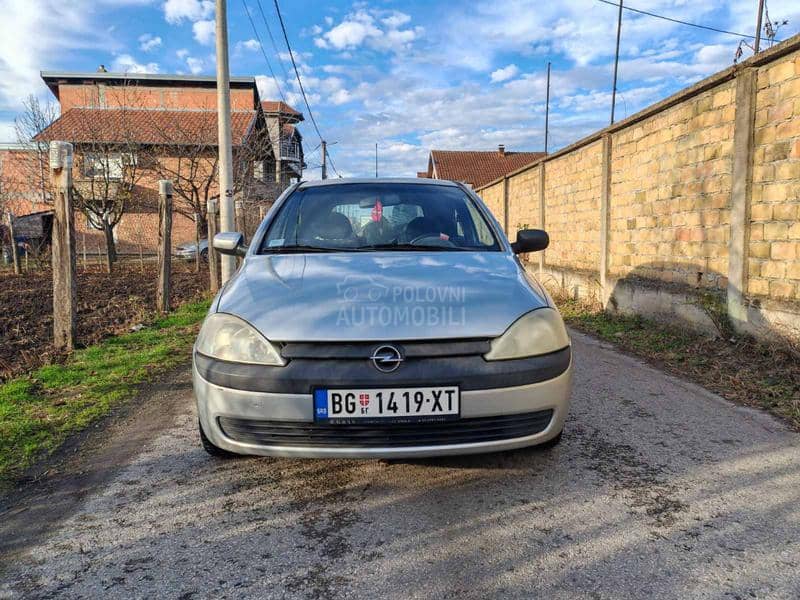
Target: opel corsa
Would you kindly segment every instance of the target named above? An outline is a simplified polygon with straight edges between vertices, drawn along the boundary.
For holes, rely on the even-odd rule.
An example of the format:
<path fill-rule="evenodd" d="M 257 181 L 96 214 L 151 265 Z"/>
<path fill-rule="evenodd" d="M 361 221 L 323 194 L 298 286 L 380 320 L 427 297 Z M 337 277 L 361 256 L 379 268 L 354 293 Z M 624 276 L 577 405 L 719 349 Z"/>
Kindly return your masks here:
<path fill-rule="evenodd" d="M 287 189 L 263 221 L 247 247 L 240 233 L 219 233 L 212 242 L 216 251 L 241 257 L 241 267 L 215 298 L 194 346 L 193 376 L 202 445 L 213 456 L 245 454 L 304 457 L 415 457 L 500 451 L 540 444 L 551 446 L 560 440 L 570 401 L 572 360 L 569 336 L 553 301 L 518 259 L 518 254 L 543 250 L 549 241 L 542 230 L 521 230 L 511 244 L 479 197 L 460 183 L 424 179 L 374 179 L 304 182 Z"/>

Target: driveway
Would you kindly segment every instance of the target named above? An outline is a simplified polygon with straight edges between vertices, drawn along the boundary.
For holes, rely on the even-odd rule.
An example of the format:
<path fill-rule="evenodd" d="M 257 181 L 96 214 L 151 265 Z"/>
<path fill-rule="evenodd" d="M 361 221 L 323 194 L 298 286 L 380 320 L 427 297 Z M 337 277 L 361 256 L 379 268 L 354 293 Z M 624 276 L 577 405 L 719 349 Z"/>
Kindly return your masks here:
<path fill-rule="evenodd" d="M 0 598 L 122 598 L 594 598 L 800 598 L 800 436 L 765 414 L 731 405 L 707 391 L 664 374 L 587 337 L 573 333 L 577 370 L 572 412 L 562 444 L 551 451 L 525 450 L 507 454 L 392 462 L 265 459 L 214 461 L 200 450 L 187 374 L 181 375 L 163 395 L 164 406 L 175 406 L 124 464 L 109 464 L 110 475 L 73 494 L 57 518 L 47 517 L 48 497 L 40 497 L 5 513 L 16 526 L 17 555 L 8 554 L 0 580 Z M 117 444 L 129 443 L 132 430 L 113 433 Z M 48 524 L 40 536 L 34 522 Z"/>

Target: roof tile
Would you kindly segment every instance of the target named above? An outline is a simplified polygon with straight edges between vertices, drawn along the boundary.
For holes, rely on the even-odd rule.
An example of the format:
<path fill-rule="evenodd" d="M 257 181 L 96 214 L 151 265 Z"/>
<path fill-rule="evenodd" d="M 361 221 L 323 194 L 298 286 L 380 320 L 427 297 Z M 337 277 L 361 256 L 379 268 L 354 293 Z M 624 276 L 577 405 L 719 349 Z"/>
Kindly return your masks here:
<path fill-rule="evenodd" d="M 544 156 L 543 152 L 501 152 L 497 150 L 491 151 L 457 151 L 431 150 L 431 157 L 435 165 L 438 178 L 465 182 L 477 188 L 520 168 Z"/>
<path fill-rule="evenodd" d="M 189 145 L 200 144 L 216 146 L 218 141 L 217 111 L 116 109 L 72 108 L 36 136 L 37 141 L 59 140 L 77 143 L 115 142 L 164 145 Z M 256 111 L 234 111 L 232 115 L 231 131 L 234 145 L 240 145 L 248 134 L 256 115 Z"/>

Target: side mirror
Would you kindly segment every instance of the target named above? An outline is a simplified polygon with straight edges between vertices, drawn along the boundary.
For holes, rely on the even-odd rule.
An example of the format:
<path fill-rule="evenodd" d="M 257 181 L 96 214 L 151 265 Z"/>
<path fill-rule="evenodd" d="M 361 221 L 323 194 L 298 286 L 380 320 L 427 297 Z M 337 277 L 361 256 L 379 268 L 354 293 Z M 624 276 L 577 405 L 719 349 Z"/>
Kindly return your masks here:
<path fill-rule="evenodd" d="M 213 241 L 213 247 L 222 254 L 237 256 L 244 256 L 247 250 L 242 233 L 236 232 L 223 232 L 215 235 Z"/>
<path fill-rule="evenodd" d="M 536 229 L 525 229 L 518 231 L 517 240 L 511 244 L 512 249 L 515 254 L 540 251 L 546 249 L 549 244 L 549 236 L 544 230 Z"/>

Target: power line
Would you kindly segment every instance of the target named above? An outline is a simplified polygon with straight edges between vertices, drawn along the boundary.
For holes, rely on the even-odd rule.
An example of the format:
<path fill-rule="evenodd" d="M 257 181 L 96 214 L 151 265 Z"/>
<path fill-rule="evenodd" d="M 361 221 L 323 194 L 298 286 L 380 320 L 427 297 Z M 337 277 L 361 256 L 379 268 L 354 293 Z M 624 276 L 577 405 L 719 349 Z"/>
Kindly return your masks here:
<path fill-rule="evenodd" d="M 261 0 L 256 0 L 264 24 L 271 42 L 274 51 L 285 78 L 284 82 L 288 82 L 289 76 L 284 64 L 284 62 L 281 58 L 279 49 L 272 33 L 262 5 Z"/>
<path fill-rule="evenodd" d="M 286 104 L 286 99 L 279 83 L 276 77 L 270 62 L 267 56 L 260 36 L 253 20 L 248 6 L 247 5 L 246 0 L 242 0 L 242 4 L 244 8 L 251 25 L 253 32 L 257 39 L 262 55 L 264 58 L 271 76 L 276 86 L 282 101 Z"/>
<path fill-rule="evenodd" d="M 709 26 L 693 23 L 670 17 L 627 6 L 622 7 L 626 10 L 679 24 L 730 35 L 752 39 L 756 39 L 756 36 L 721 29 Z M 619 3 L 608 0 L 596 0 L 615 7 L 619 7 Z M 761 37 L 766 41 L 768 38 Z"/>
<path fill-rule="evenodd" d="M 283 18 L 279 7 L 278 0 L 273 0 L 274 4 L 279 20 L 284 38 L 301 93 L 310 118 L 317 134 L 321 141 L 324 139 L 314 117 L 303 86 L 291 46 L 289 40 Z M 339 176 L 338 172 L 334 165 L 329 153 L 326 151 L 332 170 Z"/>

